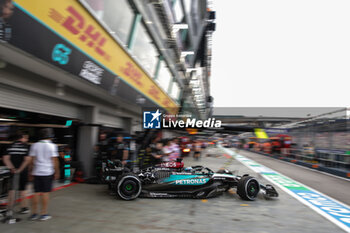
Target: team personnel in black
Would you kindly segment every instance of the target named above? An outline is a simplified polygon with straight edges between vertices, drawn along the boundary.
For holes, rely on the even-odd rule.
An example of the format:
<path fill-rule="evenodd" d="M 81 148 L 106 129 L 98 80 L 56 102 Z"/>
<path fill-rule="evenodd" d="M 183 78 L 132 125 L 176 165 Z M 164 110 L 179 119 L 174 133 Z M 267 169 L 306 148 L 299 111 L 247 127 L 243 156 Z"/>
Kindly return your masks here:
<path fill-rule="evenodd" d="M 29 145 L 27 144 L 28 140 L 28 135 L 20 131 L 16 136 L 16 141 L 7 148 L 6 153 L 3 158 L 4 164 L 11 170 L 12 178 L 13 179 L 15 174 L 20 176 L 19 177 L 18 191 L 19 189 L 22 202 L 21 200 L 21 209 L 20 213 L 24 214 L 29 213 L 29 209 L 28 209 L 25 197 L 26 195 L 26 186 L 28 179 L 28 166 L 30 161 L 30 157 L 28 155 L 29 149 Z M 12 179 L 8 198 L 8 217 L 12 217 L 12 208 L 14 204 L 15 200 L 15 188 Z"/>
<path fill-rule="evenodd" d="M 101 133 L 99 137 L 99 141 L 96 145 L 95 147 L 95 151 L 97 154 L 97 158 L 102 159 L 107 159 L 109 154 L 110 145 L 108 140 L 107 137 L 106 133 Z"/>
<path fill-rule="evenodd" d="M 123 140 L 123 136 L 122 135 L 118 135 L 116 139 L 116 143 L 114 145 L 114 149 L 111 155 L 111 160 L 119 160 L 125 165 L 129 156 L 129 151 L 127 143 L 126 144 Z"/>
<path fill-rule="evenodd" d="M 154 165 L 160 164 L 162 162 L 163 150 L 162 152 L 163 146 L 162 142 L 158 141 L 153 144 L 151 144 L 151 156 L 152 154 L 151 160 L 151 164 Z"/>

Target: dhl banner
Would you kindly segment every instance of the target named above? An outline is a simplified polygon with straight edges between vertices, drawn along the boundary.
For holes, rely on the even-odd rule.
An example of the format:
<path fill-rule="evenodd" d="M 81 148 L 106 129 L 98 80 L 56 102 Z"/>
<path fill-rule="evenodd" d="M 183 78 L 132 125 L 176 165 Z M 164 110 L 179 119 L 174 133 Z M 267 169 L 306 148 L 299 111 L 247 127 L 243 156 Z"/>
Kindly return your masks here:
<path fill-rule="evenodd" d="M 12 29 L 12 36 L 8 42 L 42 59 L 106 89 L 113 95 L 124 97 L 130 101 L 140 95 L 147 97 L 147 101 L 151 100 L 152 104 L 172 111 L 179 108 L 177 104 L 155 83 L 153 79 L 146 74 L 123 49 L 88 12 L 77 0 L 14 0 L 15 10 L 14 14 L 7 20 Z"/>

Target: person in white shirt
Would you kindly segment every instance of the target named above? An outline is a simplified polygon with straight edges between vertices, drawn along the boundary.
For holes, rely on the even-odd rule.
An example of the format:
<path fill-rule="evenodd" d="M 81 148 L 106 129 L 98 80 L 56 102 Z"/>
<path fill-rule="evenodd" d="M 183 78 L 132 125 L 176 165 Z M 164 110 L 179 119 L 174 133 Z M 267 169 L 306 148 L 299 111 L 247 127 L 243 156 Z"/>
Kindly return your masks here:
<path fill-rule="evenodd" d="M 56 145 L 52 143 L 51 138 L 53 138 L 53 130 L 50 128 L 45 128 L 40 131 L 42 140 L 39 141 L 33 144 L 30 149 L 29 155 L 31 158 L 32 171 L 31 174 L 33 176 L 34 190 L 35 194 L 32 200 L 32 214 L 29 220 L 42 220 L 42 221 L 50 219 L 51 217 L 48 213 L 49 192 L 51 192 L 53 179 L 59 179 L 60 175 L 59 170 L 58 150 Z M 42 206 L 40 216 L 38 214 L 38 204 L 40 195 L 42 195 L 41 202 Z"/>

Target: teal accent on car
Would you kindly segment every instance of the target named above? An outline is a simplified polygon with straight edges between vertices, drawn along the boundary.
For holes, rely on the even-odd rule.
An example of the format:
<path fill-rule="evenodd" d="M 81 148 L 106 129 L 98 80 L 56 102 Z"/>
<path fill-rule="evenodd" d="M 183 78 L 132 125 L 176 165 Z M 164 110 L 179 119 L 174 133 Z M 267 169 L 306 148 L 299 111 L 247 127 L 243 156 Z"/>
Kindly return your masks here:
<path fill-rule="evenodd" d="M 209 180 L 209 178 L 204 178 L 203 175 L 169 175 L 171 176 L 163 179 L 161 181 L 165 183 L 170 182 L 170 184 L 179 185 L 201 185 L 207 183 Z"/>
<path fill-rule="evenodd" d="M 178 180 L 189 179 L 191 179 L 199 177 L 199 175 L 170 175 L 170 177 L 165 178 L 161 181 L 166 182 L 170 182 Z"/>

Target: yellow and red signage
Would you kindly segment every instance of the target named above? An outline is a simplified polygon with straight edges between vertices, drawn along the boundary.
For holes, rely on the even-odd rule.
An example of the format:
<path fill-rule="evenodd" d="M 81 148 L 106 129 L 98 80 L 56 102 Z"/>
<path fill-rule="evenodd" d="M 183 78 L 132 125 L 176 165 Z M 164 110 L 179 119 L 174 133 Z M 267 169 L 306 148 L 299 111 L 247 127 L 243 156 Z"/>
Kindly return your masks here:
<path fill-rule="evenodd" d="M 43 23 L 61 37 L 68 41 L 111 72 L 119 77 L 135 89 L 150 99 L 159 106 L 173 112 L 178 109 L 178 105 L 162 90 L 130 56 L 105 30 L 79 2 L 74 0 L 19 0 L 15 0 L 15 5 L 23 9 L 32 16 Z"/>

